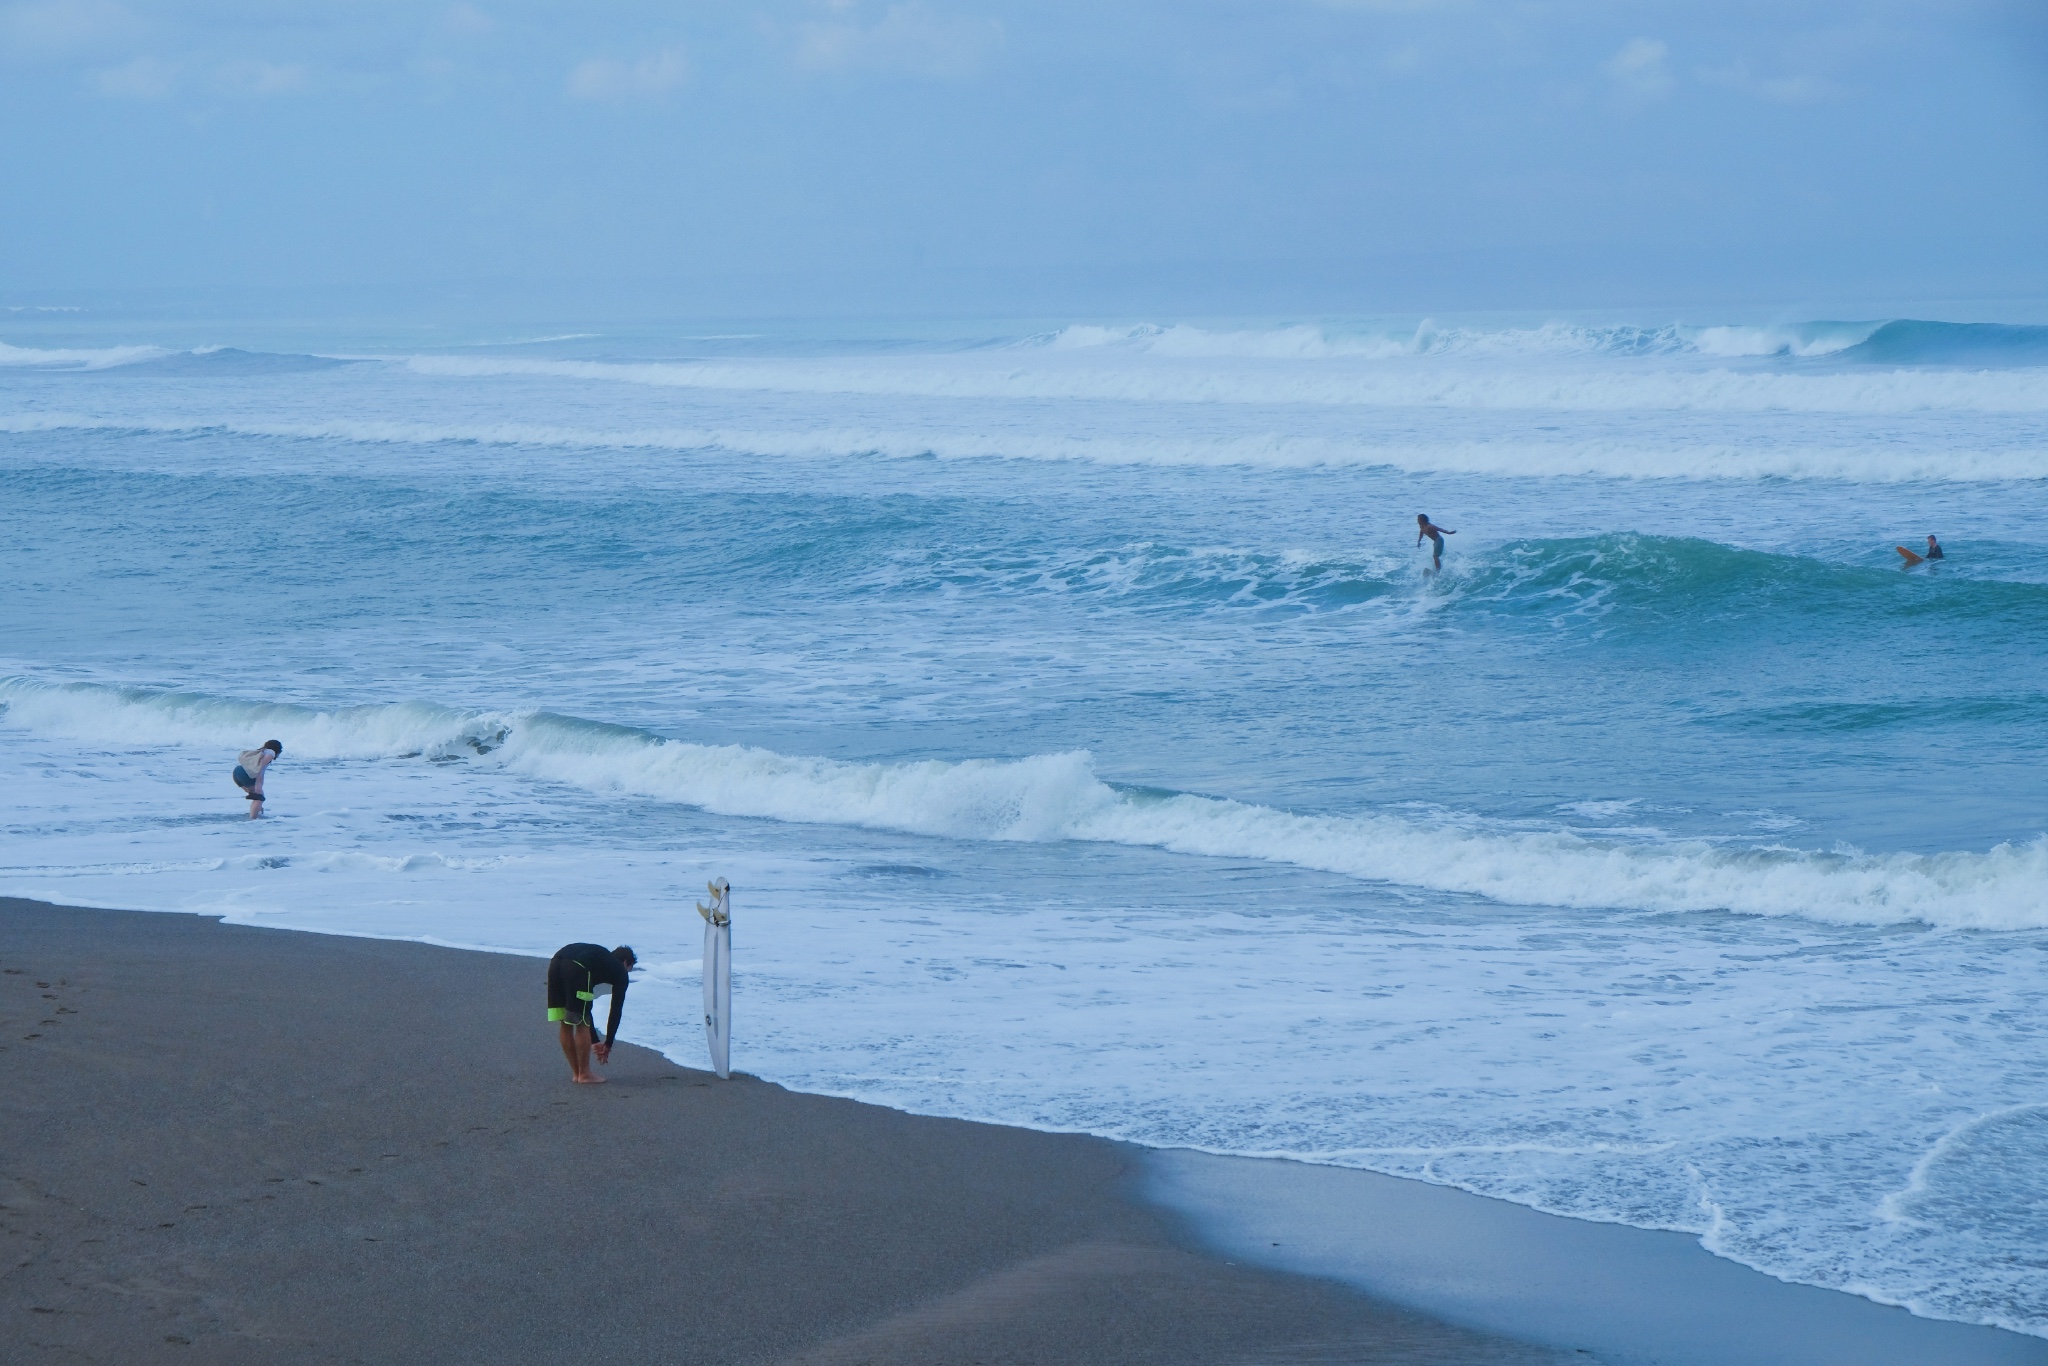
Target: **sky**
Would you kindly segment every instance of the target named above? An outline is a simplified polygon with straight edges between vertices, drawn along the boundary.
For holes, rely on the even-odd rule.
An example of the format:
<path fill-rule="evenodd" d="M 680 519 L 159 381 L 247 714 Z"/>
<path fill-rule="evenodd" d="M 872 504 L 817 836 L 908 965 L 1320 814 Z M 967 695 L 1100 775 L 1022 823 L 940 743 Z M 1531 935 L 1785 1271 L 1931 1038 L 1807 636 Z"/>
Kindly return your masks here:
<path fill-rule="evenodd" d="M 0 0 L 0 298 L 38 301 L 90 290 L 345 291 L 645 299 L 732 313 L 887 309 L 1030 314 L 1163 308 L 1217 312 L 1606 307 L 1724 301 L 1822 309 L 1929 299 L 1994 315 L 2048 296 L 2048 7 L 2031 0 L 1442 0 L 529 0 Z"/>

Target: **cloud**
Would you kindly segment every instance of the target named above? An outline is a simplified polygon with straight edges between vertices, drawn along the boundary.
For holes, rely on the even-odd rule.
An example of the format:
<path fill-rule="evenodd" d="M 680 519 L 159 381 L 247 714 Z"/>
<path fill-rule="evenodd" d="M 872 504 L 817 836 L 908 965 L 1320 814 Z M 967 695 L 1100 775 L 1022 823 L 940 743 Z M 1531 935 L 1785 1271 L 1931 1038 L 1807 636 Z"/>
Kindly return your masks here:
<path fill-rule="evenodd" d="M 800 24 L 795 58 L 798 66 L 819 71 L 866 68 L 953 79 L 971 74 L 986 54 L 1001 44 L 1003 34 L 1000 24 L 992 19 L 978 20 L 934 13 L 918 0 L 889 5 L 878 21 L 864 25 L 856 19 Z M 833 3 L 834 10 L 851 11 L 851 3 Z"/>
<path fill-rule="evenodd" d="M 1766 102 L 1784 104 L 1801 104 L 1816 103 L 1833 98 L 1839 93 L 1834 83 L 1820 77 L 1806 74 L 1790 74 L 1767 77 L 1755 76 L 1745 62 L 1722 68 L 1703 68 L 1696 74 L 1702 82 L 1727 88 Z"/>
<path fill-rule="evenodd" d="M 262 61 L 234 62 L 219 71 L 220 83 L 227 89 L 237 93 L 268 97 L 295 93 L 307 87 L 310 74 L 304 65 L 296 63 L 274 63 Z"/>
<path fill-rule="evenodd" d="M 169 63 L 155 57 L 143 56 L 117 66 L 101 69 L 91 74 L 90 83 L 95 92 L 105 97 L 123 99 L 152 99 L 168 94 L 174 84 L 176 69 Z"/>
<path fill-rule="evenodd" d="M 1830 97 L 1832 89 L 1826 82 L 1810 76 L 1796 75 L 1770 78 L 1758 78 L 1748 88 L 1760 98 L 1777 103 L 1814 103 Z"/>
<path fill-rule="evenodd" d="M 567 79 L 566 93 L 574 98 L 604 102 L 621 103 L 636 99 L 656 98 L 682 84 L 689 75 L 686 57 L 680 48 L 666 48 L 633 63 L 605 58 L 586 59 L 573 68 Z"/>
<path fill-rule="evenodd" d="M 23 0 L 0 7 L 0 54 L 18 60 L 42 60 L 100 49 L 136 34 L 141 26 L 135 15 L 113 0 Z"/>
<path fill-rule="evenodd" d="M 466 2 L 453 4 L 444 14 L 443 27 L 448 33 L 463 37 L 480 37 L 493 32 L 497 26 L 490 16 L 474 5 Z"/>
<path fill-rule="evenodd" d="M 1313 4 L 1321 8 L 1393 14 L 1401 14 L 1448 10 L 1463 7 L 1468 0 L 1309 0 Z"/>
<path fill-rule="evenodd" d="M 1670 92 L 1675 83 L 1668 64 L 1669 46 L 1660 40 L 1639 37 L 1631 40 L 1603 65 L 1603 70 L 1624 94 L 1641 99 L 1658 98 Z"/>

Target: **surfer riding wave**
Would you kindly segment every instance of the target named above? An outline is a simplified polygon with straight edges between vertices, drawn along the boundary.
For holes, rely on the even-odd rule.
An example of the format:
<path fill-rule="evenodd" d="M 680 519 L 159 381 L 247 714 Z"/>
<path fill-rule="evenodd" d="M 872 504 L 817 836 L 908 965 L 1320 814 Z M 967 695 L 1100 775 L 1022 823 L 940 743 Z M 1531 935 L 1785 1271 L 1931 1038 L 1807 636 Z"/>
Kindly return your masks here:
<path fill-rule="evenodd" d="M 1433 573 L 1441 571 L 1444 548 L 1443 535 L 1456 534 L 1454 530 L 1440 527 L 1432 523 L 1427 514 L 1417 514 L 1418 534 L 1416 545 L 1420 546 L 1426 536 L 1433 544 L 1432 564 L 1428 572 Z"/>

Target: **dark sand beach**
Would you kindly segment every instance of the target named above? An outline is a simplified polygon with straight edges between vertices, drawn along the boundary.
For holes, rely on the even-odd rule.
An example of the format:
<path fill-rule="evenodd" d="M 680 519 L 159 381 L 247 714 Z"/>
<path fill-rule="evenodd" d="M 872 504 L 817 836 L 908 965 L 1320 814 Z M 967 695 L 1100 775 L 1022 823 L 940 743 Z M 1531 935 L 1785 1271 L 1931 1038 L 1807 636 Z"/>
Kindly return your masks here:
<path fill-rule="evenodd" d="M 1467 1366 L 1593 1361 L 1698 1366 L 2044 1366 L 2048 1343 L 1996 1330 L 1922 1319 L 1845 1294 L 1785 1284 L 1707 1254 L 1688 1236 L 1566 1220 L 1448 1189 L 1361 1172 L 1140 1149 L 1099 1139 L 924 1117 L 681 1068 L 654 1052 L 621 1044 L 602 1087 L 573 1086 L 543 1015 L 540 961 L 415 944 L 223 925 L 204 917 L 66 908 L 0 898 L 0 1065 L 8 1140 L 0 1151 L 0 1234 L 6 1250 L 0 1360 L 18 1362 L 527 1362 L 582 1355 L 636 1362 L 955 1364 L 1456 1363 Z"/>
<path fill-rule="evenodd" d="M 0 1092 L 6 1099 L 0 1226 L 6 1254 L 0 1353 L 8 1362 L 531 1362 L 582 1359 L 659 1363 L 1520 1363 L 1574 1359 L 1432 1320 L 1322 1280 L 1261 1271 L 1189 1249 L 1170 1220 L 1137 1199 L 1142 1152 L 1106 1141 L 915 1116 L 686 1070 L 647 1050 L 621 1046 L 603 1087 L 574 1087 L 543 1017 L 540 962 L 412 944 L 225 926 L 203 917 L 73 909 L 0 899 Z"/>

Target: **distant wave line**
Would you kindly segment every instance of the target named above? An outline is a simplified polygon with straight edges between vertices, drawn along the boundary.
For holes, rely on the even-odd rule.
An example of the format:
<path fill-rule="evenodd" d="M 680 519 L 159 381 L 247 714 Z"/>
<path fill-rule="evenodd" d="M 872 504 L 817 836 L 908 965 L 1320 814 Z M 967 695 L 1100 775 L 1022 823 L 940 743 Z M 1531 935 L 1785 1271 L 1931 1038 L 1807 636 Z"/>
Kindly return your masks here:
<path fill-rule="evenodd" d="M 1906 451 L 1860 447 L 1792 447 L 1773 450 L 1743 443 L 1692 444 L 1663 454 L 1619 441 L 1473 442 L 1427 445 L 1338 441 L 1319 437 L 1249 436 L 1207 440 L 1183 438 L 1094 438 L 1036 434 L 939 434 L 927 431 L 815 429 L 792 433 L 724 428 L 645 428 L 604 431 L 525 423 L 437 424 L 371 420 L 268 422 L 236 418 L 104 417 L 58 412 L 0 414 L 0 433 L 99 431 L 162 435 L 222 434 L 239 437 L 397 445 L 480 445 L 598 451 L 613 450 L 720 451 L 777 458 L 1002 459 L 1168 467 L 1389 468 L 1413 472 L 1641 479 L 1825 479 L 1865 483 L 2010 481 L 2048 478 L 2048 449 Z"/>
<path fill-rule="evenodd" d="M 1004 354 L 850 360 L 766 360 L 610 361 L 417 355 L 400 362 L 422 376 L 449 378 L 525 377 L 691 389 L 967 399 L 1058 399 L 1154 403 L 1557 411 L 1671 411 L 1890 414 L 1930 411 L 2048 412 L 2048 385 L 2031 371 L 1893 368 L 1804 374 L 1773 370 L 1664 366 L 1635 370 L 1451 366 L 1390 368 L 1366 364 L 1314 369 L 1198 363 L 1093 365 L 1049 351 L 1035 364 Z"/>

